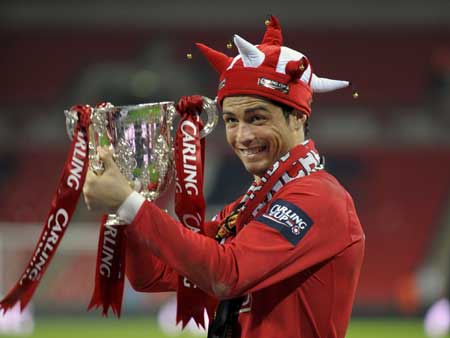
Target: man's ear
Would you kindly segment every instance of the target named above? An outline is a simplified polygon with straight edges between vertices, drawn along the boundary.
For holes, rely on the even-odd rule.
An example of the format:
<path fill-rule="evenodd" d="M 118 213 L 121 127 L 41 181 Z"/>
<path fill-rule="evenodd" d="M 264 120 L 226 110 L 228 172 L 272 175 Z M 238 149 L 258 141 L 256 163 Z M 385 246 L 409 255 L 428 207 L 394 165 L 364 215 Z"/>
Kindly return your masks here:
<path fill-rule="evenodd" d="M 295 130 L 300 130 L 304 125 L 307 119 L 307 115 L 303 113 L 298 111 L 294 114 L 292 114 L 288 117 L 290 117 L 290 124 L 291 122 Z"/>

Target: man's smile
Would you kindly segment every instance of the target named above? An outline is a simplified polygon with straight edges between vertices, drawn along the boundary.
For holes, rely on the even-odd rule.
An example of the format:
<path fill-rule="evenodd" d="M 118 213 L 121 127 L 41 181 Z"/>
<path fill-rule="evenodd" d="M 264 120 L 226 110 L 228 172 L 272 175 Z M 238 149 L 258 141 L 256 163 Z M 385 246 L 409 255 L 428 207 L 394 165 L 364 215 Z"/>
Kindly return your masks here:
<path fill-rule="evenodd" d="M 259 155 L 260 155 L 267 150 L 268 147 L 265 145 L 261 146 L 257 146 L 242 148 L 238 148 L 240 154 L 245 157 L 250 159 Z"/>

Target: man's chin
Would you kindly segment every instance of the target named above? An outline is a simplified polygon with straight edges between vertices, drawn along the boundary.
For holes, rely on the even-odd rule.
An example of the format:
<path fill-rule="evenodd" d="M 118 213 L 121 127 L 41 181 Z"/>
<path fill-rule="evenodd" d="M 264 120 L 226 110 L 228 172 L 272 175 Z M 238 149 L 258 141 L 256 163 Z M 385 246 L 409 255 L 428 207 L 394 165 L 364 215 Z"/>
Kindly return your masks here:
<path fill-rule="evenodd" d="M 268 167 L 263 164 L 259 163 L 244 163 L 244 165 L 247 171 L 251 174 L 255 176 L 261 177 L 267 171 Z"/>

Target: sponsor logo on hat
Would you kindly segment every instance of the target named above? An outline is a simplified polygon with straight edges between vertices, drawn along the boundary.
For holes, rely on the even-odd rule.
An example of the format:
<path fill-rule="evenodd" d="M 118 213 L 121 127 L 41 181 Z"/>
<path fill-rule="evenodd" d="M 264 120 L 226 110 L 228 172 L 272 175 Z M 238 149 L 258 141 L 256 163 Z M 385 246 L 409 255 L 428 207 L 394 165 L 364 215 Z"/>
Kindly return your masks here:
<path fill-rule="evenodd" d="M 289 92 L 289 86 L 285 84 L 272 80 L 262 77 L 261 76 L 258 80 L 258 85 L 261 86 L 279 91 L 285 94 L 288 94 Z"/>

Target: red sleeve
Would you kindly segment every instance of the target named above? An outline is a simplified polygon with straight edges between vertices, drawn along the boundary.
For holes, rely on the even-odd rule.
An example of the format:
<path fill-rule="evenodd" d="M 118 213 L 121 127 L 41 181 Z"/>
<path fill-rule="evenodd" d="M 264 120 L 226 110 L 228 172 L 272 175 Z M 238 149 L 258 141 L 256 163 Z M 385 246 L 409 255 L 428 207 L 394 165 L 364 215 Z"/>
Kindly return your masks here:
<path fill-rule="evenodd" d="M 310 223 L 292 232 L 292 236 L 281 227 L 277 227 L 260 218 L 247 224 L 232 241 L 221 246 L 214 240 L 187 230 L 152 203 L 146 202 L 141 208 L 133 223 L 127 228 L 127 232 L 138 234 L 141 245 L 165 262 L 181 275 L 186 277 L 208 293 L 220 298 L 231 298 L 267 287 L 334 256 L 357 240 L 357 236 L 352 236 L 352 228 L 360 228 L 359 221 L 348 210 L 352 209 L 350 197 L 344 189 L 330 181 L 324 182 L 307 178 L 289 183 L 274 196 L 266 214 L 276 202 L 282 205 L 294 205 Z M 278 215 L 271 216 L 275 221 Z M 295 217 L 289 221 L 296 221 Z"/>
<path fill-rule="evenodd" d="M 126 275 L 131 285 L 136 291 L 147 292 L 154 292 L 175 291 L 177 288 L 177 284 L 178 276 L 175 271 L 152 254 L 143 244 L 139 237 L 139 234 L 135 232 L 127 232 L 126 268 Z"/>
<path fill-rule="evenodd" d="M 127 231 L 126 271 L 127 277 L 131 285 L 136 291 L 147 292 L 153 292 L 176 291 L 178 282 L 178 274 L 168 265 L 155 256 L 147 247 L 141 238 L 141 234 L 135 231 Z M 217 225 L 223 216 L 224 210 L 231 208 L 228 206 L 215 217 L 213 222 L 206 222 L 205 227 L 205 231 L 210 237 L 214 237 L 217 230 Z"/>

